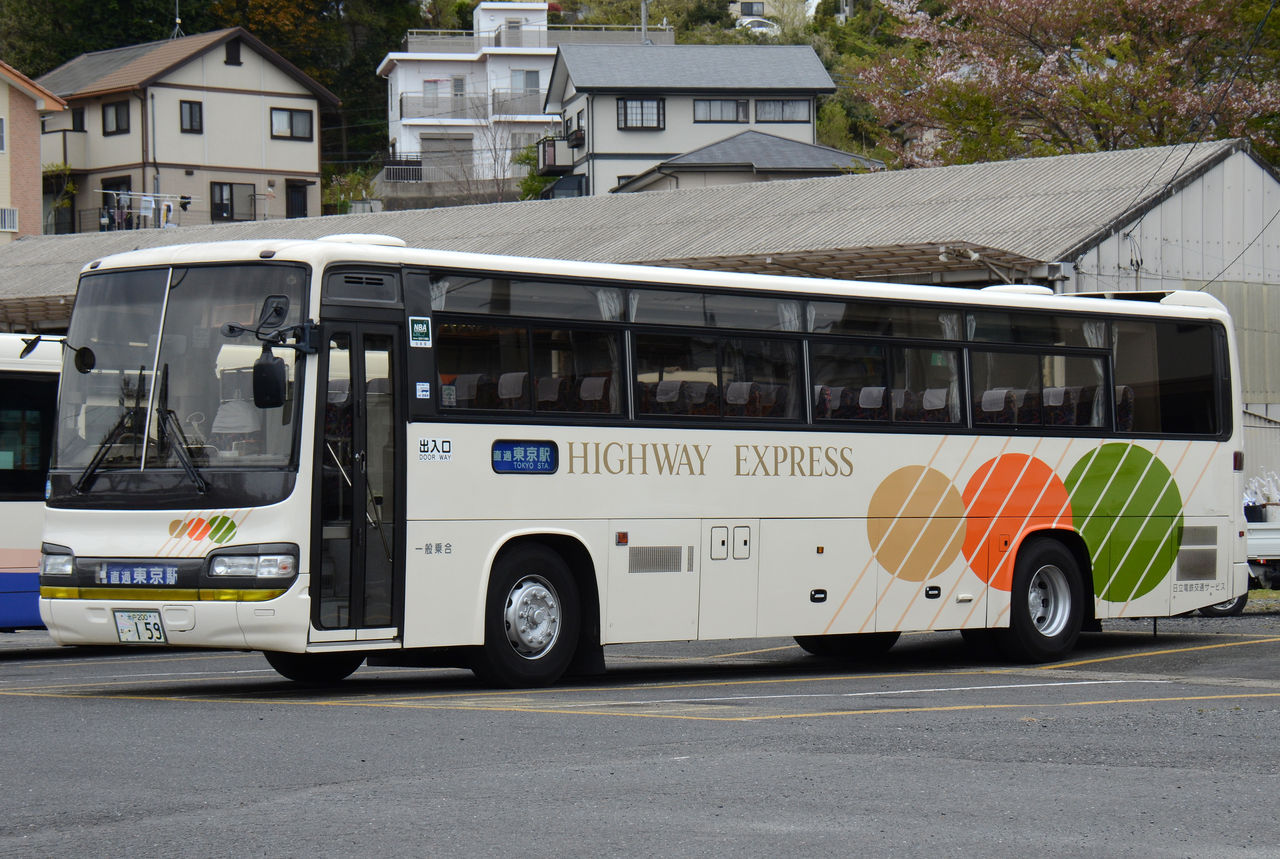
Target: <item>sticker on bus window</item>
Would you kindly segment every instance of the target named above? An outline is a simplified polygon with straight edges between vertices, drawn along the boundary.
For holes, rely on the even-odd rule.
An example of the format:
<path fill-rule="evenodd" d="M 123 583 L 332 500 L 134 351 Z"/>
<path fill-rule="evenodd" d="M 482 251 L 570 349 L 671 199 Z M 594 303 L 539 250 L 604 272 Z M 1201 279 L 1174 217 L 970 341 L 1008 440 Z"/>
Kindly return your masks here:
<path fill-rule="evenodd" d="M 522 441 L 500 440 L 493 442 L 491 462 L 494 473 L 502 474 L 551 474 L 556 472 L 558 467 L 558 448 L 553 441 Z"/>
<path fill-rule="evenodd" d="M 430 399 L 431 395 L 431 386 L 429 382 L 416 382 L 416 399 Z"/>
<path fill-rule="evenodd" d="M 409 339 L 411 347 L 428 348 L 432 346 L 430 317 L 415 317 L 411 316 L 408 321 L 409 327 Z"/>

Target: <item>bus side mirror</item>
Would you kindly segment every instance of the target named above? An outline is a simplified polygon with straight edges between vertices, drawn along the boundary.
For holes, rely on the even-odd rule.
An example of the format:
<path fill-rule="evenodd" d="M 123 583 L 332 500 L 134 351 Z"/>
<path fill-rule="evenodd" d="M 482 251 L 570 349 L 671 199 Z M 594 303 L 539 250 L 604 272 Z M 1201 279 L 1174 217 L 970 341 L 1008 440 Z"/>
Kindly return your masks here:
<path fill-rule="evenodd" d="M 272 354 L 269 347 L 264 344 L 263 351 L 253 366 L 252 383 L 254 406 L 263 409 L 281 407 L 285 402 L 287 385 L 285 361 Z"/>

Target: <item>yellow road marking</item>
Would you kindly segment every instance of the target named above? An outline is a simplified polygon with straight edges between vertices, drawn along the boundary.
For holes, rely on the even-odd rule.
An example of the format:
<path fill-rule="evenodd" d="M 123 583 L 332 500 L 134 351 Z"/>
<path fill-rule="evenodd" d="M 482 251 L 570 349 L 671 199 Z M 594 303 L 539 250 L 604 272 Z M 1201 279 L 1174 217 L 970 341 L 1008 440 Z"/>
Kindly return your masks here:
<path fill-rule="evenodd" d="M 1280 642 L 1280 637 L 1269 637 L 1260 639 L 1176 648 L 1152 651 L 1145 651 L 1133 654 L 1125 654 L 1037 666 L 1039 670 L 1074 667 L 1142 657 L 1166 655 L 1248 645 Z"/>
<path fill-rule="evenodd" d="M 1105 706 L 1145 703 L 1223 702 L 1235 700 L 1279 698 L 1280 692 L 1260 692 L 1211 695 L 1103 699 L 1085 701 L 943 705 L 935 706 L 874 708 L 744 716 L 701 716 L 685 714 L 624 712 L 613 710 L 564 709 L 552 707 L 486 706 L 454 704 L 434 704 L 387 701 L 271 701 L 275 705 L 286 704 L 301 706 L 440 710 L 551 715 L 577 715 L 715 722 L 749 722 L 844 716 L 866 716 L 896 714 L 954 712 L 989 710 L 1044 709 Z M 99 700 L 162 701 L 188 703 L 218 703 L 249 704 L 262 703 L 261 699 L 180 697 L 129 695 L 90 696 L 66 693 L 34 692 L 29 697 L 72 698 L 93 698 Z"/>

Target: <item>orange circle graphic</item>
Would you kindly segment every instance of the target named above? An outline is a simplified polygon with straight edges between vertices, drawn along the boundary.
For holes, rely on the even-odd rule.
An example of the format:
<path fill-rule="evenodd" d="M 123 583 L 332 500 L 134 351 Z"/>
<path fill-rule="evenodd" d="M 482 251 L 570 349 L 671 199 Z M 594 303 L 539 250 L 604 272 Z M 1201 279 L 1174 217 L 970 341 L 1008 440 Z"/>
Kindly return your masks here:
<path fill-rule="evenodd" d="M 980 466 L 966 486 L 963 495 L 967 518 L 963 550 L 971 568 L 982 579 L 998 590 L 1011 590 L 1014 549 L 1023 533 L 1045 527 L 1072 527 L 1070 499 L 1063 482 L 1052 469 L 1040 459 L 1023 454 L 1004 454 Z"/>
<path fill-rule="evenodd" d="M 208 535 L 211 529 L 210 523 L 206 520 L 202 518 L 196 518 L 191 520 L 187 535 L 189 539 L 196 540 L 202 540 Z"/>
<path fill-rule="evenodd" d="M 945 475 L 936 470 L 922 466 L 907 466 L 893 472 L 880 483 L 872 497 L 868 512 L 867 530 L 872 553 L 881 566 L 897 578 L 913 582 L 925 581 L 940 575 L 959 555 L 964 534 L 964 505 L 960 494 Z"/>

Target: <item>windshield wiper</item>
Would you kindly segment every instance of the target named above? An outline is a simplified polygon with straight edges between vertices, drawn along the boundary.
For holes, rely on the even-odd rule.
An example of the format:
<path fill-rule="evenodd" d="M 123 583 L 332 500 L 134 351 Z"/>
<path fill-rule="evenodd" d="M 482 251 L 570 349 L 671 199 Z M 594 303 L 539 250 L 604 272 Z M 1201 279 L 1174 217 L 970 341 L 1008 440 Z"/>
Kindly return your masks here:
<path fill-rule="evenodd" d="M 92 484 L 98 470 L 115 443 L 127 432 L 132 431 L 136 433 L 136 419 L 139 413 L 139 407 L 125 407 L 119 419 L 98 447 L 94 456 L 75 482 L 75 489 L 79 492 L 87 492 Z"/>
<path fill-rule="evenodd" d="M 168 407 L 168 366 L 167 362 L 162 368 L 157 410 L 158 424 L 157 433 L 159 450 L 163 452 L 168 447 L 172 447 L 185 472 L 195 485 L 200 494 L 208 493 L 209 485 L 195 465 L 190 455 L 188 441 L 175 412 Z"/>
<path fill-rule="evenodd" d="M 76 481 L 75 488 L 78 492 L 87 492 L 92 484 L 98 470 L 113 446 L 127 431 L 133 433 L 136 440 L 138 434 L 137 419 L 142 412 L 141 403 L 141 391 L 145 368 L 140 366 L 134 400 L 134 405 L 130 407 L 124 405 L 124 397 L 128 390 L 122 380 L 122 388 L 120 405 L 123 411 L 117 422 L 99 445 L 93 457 Z"/>

